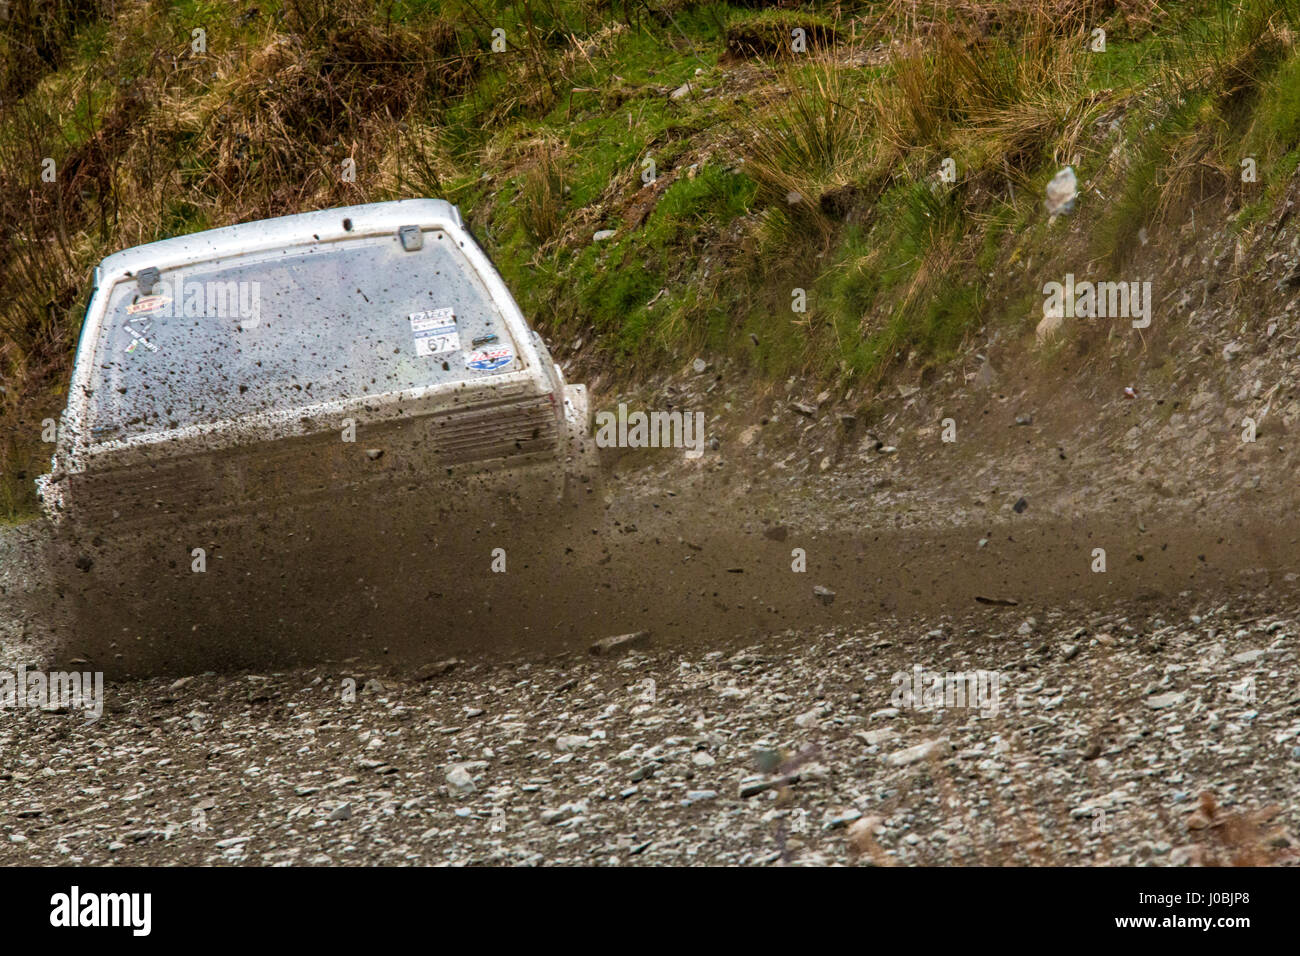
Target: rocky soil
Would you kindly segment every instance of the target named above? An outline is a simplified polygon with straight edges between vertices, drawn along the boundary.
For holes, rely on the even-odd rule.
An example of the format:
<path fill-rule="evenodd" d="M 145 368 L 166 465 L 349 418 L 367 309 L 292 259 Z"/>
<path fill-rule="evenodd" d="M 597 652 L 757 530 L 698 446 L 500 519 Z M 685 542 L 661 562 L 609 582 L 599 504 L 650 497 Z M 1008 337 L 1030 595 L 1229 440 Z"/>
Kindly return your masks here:
<path fill-rule="evenodd" d="M 1064 608 L 1034 619 L 1013 608 L 769 635 L 747 646 L 682 651 L 643 637 L 599 654 L 439 664 L 398 674 L 354 664 L 331 664 L 285 673 L 216 675 L 112 685 L 103 717 L 33 711 L 5 713 L 0 730 L 0 862 L 111 864 L 894 864 L 1011 863 L 1167 864 L 1295 861 L 1300 773 L 1300 622 L 1257 597 L 1211 606 L 1190 598 L 1186 614 L 1137 608 L 1100 612 Z M 894 676 L 919 666 L 929 672 L 998 671 L 998 695 L 977 706 L 910 706 Z"/>

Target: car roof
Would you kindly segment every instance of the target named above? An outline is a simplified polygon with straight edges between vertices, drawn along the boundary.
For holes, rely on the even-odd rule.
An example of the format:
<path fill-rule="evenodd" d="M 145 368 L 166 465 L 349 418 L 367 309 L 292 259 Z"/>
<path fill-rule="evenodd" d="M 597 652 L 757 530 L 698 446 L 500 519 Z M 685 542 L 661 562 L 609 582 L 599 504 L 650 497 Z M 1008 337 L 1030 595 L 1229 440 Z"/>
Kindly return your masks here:
<path fill-rule="evenodd" d="M 423 228 L 461 228 L 462 221 L 457 207 L 445 200 L 421 198 L 348 206 L 250 222 L 198 232 L 128 248 L 104 258 L 95 271 L 95 286 L 99 286 L 150 267 L 160 270 L 221 257 L 310 242 L 325 242 L 396 231 L 402 225 L 417 225 Z"/>

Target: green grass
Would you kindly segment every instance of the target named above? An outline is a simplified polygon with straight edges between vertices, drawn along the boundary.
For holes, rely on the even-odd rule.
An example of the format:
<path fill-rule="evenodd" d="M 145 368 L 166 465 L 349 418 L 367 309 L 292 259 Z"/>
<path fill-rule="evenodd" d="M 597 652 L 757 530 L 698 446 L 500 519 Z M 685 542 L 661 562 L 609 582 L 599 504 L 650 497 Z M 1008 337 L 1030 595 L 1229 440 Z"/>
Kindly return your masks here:
<path fill-rule="evenodd" d="M 750 209 L 756 190 L 755 183 L 742 173 L 731 173 L 716 163 L 703 165 L 693 179 L 688 175 L 680 177 L 663 193 L 645 226 L 649 244 L 660 249 L 667 249 L 679 241 L 688 241 L 701 229 L 726 225 Z"/>

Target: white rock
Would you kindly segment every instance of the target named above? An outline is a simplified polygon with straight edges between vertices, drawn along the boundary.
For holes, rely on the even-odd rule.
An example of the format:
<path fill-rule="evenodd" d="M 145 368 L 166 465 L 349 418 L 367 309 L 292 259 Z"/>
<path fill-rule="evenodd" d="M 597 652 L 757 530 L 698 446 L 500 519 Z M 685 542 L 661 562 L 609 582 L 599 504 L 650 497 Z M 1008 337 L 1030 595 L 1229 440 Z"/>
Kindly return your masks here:
<path fill-rule="evenodd" d="M 876 730 L 860 732 L 854 735 L 865 744 L 869 746 L 877 746 L 890 740 L 898 736 L 897 732 L 890 728 L 883 728 Z"/>
<path fill-rule="evenodd" d="M 1168 692 L 1147 698 L 1144 702 L 1147 706 L 1153 709 L 1164 709 L 1176 706 L 1184 700 L 1186 696 L 1186 692 Z"/>
<path fill-rule="evenodd" d="M 1073 210 L 1078 191 L 1077 177 L 1072 167 L 1066 166 L 1057 173 L 1047 185 L 1045 206 L 1049 216 L 1055 216 L 1062 213 L 1068 213 Z"/>
<path fill-rule="evenodd" d="M 819 722 L 823 713 L 821 708 L 814 708 L 796 717 L 794 722 L 799 728 L 806 729 L 816 726 Z"/>
<path fill-rule="evenodd" d="M 446 781 L 453 790 L 461 794 L 473 793 L 476 789 L 471 773 L 463 765 L 457 764 L 450 768 L 446 774 Z"/>
<path fill-rule="evenodd" d="M 940 753 L 949 745 L 946 737 L 935 740 L 925 741 L 919 744 L 885 756 L 883 760 L 887 765 L 895 767 L 907 766 L 925 759 L 933 753 Z"/>

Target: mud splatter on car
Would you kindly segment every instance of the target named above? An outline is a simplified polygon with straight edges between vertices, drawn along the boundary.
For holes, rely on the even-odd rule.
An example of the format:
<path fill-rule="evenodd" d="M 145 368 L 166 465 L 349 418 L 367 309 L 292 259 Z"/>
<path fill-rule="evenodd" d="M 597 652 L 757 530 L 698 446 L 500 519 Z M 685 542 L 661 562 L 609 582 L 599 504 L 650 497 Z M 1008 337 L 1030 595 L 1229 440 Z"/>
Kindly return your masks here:
<path fill-rule="evenodd" d="M 313 646 L 348 617 L 335 599 L 340 585 L 374 573 L 418 583 L 445 574 L 453 547 L 495 528 L 530 525 L 564 499 L 566 485 L 581 486 L 590 430 L 585 388 L 569 384 L 452 205 L 440 200 L 409 200 L 329 210 L 223 228 L 127 249 L 98 266 L 52 470 L 40 480 L 42 505 L 57 529 L 53 562 L 74 619 L 65 652 L 110 672 L 197 666 L 212 654 L 228 665 Z M 243 648 L 225 641 L 238 631 Z"/>

